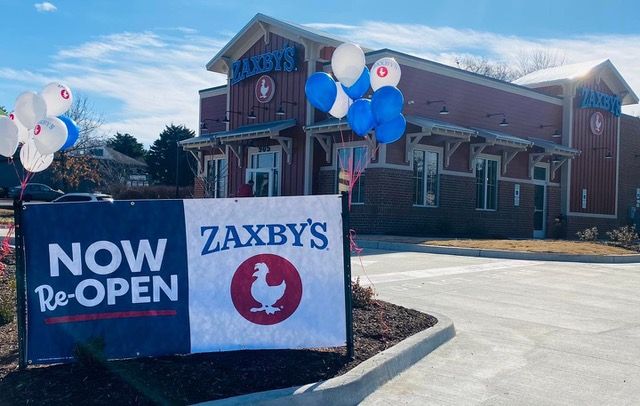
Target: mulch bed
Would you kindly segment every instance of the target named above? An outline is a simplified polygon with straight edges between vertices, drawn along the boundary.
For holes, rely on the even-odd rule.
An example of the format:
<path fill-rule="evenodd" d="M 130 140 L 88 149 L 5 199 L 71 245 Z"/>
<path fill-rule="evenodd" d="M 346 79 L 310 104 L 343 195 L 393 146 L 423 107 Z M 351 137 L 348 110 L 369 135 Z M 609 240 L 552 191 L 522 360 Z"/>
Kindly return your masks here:
<path fill-rule="evenodd" d="M 407 337 L 436 324 L 438 319 L 429 315 L 381 301 L 373 300 L 368 304 L 354 309 L 355 360 L 348 359 L 344 348 L 309 350 L 277 350 L 241 351 L 148 358 L 100 363 L 79 363 L 30 368 L 17 371 L 17 329 L 15 321 L 0 326 L 0 404 L 157 404 L 189 404 L 255 392 L 301 385 L 328 379 L 342 374 L 381 351 L 392 346 Z M 10 257 L 2 260 L 9 265 L 0 275 L 0 304 L 15 302 L 11 281 L 15 270 Z"/>

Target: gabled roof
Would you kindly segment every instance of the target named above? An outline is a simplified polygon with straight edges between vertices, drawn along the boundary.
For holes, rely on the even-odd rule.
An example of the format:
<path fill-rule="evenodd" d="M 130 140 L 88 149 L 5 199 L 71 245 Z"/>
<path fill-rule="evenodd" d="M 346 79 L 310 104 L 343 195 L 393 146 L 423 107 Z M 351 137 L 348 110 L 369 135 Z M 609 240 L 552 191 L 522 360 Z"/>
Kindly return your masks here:
<path fill-rule="evenodd" d="M 206 64 L 207 70 L 220 73 L 227 73 L 227 69 L 225 59 L 229 60 L 234 59 L 243 53 L 267 32 L 273 32 L 299 42 L 302 38 L 327 46 L 337 46 L 344 42 L 336 37 L 311 28 L 280 20 L 258 13 Z"/>
<path fill-rule="evenodd" d="M 514 84 L 535 88 L 538 87 L 559 85 L 580 79 L 594 73 L 602 72 L 608 76 L 607 84 L 611 87 L 614 92 L 621 95 L 623 105 L 638 103 L 638 98 L 631 88 L 609 59 L 600 59 L 579 63 L 559 66 L 540 70 L 531 73 L 513 81 Z"/>

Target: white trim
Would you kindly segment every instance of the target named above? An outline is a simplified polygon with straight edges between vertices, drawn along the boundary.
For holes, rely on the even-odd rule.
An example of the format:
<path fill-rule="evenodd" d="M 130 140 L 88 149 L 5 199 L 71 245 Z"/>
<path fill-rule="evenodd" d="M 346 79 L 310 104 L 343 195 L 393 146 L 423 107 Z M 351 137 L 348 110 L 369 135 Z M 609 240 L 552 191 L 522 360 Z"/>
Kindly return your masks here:
<path fill-rule="evenodd" d="M 253 155 L 270 154 L 277 152 L 278 154 L 277 158 L 276 167 L 268 169 L 277 169 L 279 175 L 278 178 L 278 194 L 275 196 L 282 196 L 283 188 L 282 186 L 283 182 L 283 175 L 282 171 L 283 165 L 283 151 L 281 145 L 267 145 L 271 149 L 268 151 L 260 152 L 258 147 L 247 147 L 247 163 L 245 173 L 245 178 L 246 178 L 248 171 L 252 169 L 267 169 L 267 168 L 251 168 L 252 159 L 251 159 Z"/>
<path fill-rule="evenodd" d="M 382 52 L 375 51 L 366 55 L 366 63 L 370 64 L 383 57 L 392 57 L 396 59 L 399 64 L 453 78 L 523 96 L 549 103 L 557 105 L 562 105 L 562 99 L 537 92 L 526 87 L 485 77 L 470 72 L 417 57 L 415 57 L 390 50 L 385 50 Z"/>
<path fill-rule="evenodd" d="M 590 213 L 570 212 L 569 211 L 568 216 L 579 217 L 595 218 L 612 219 L 617 219 L 616 215 Z"/>
<path fill-rule="evenodd" d="M 477 179 L 475 159 L 481 159 L 495 161 L 497 162 L 496 175 L 496 193 L 495 191 L 496 209 L 478 208 L 476 206 L 475 210 L 480 211 L 498 211 L 500 205 L 499 196 L 499 192 L 501 177 L 501 157 L 496 155 L 484 154 L 481 153 L 473 158 L 472 164 L 474 177 Z M 487 195 L 488 182 L 485 181 L 484 184 L 484 199 L 483 206 L 486 206 L 488 193 Z M 476 194 L 476 189 L 474 184 L 474 194 Z"/>
<path fill-rule="evenodd" d="M 616 143 L 617 141 L 616 164 L 616 185 L 615 200 L 614 213 L 617 218 L 618 216 L 619 192 L 619 185 L 620 179 L 619 175 L 620 165 L 620 146 L 621 124 L 620 115 L 617 119 L 617 138 Z"/>
<path fill-rule="evenodd" d="M 371 155 L 371 146 L 368 142 L 364 141 L 355 141 L 351 142 L 341 143 L 337 146 L 334 142 L 334 148 L 332 160 L 332 166 L 335 172 L 333 186 L 334 184 L 334 190 L 338 189 L 338 185 L 340 172 L 338 169 L 339 162 L 338 155 L 338 149 L 351 149 L 351 155 L 355 154 L 354 153 L 354 149 L 360 147 L 366 148 L 366 155 L 367 161 L 362 172 L 360 176 L 361 178 L 365 173 L 365 172 L 370 166 L 372 158 Z M 350 205 L 364 205 L 366 202 L 358 202 L 350 201 Z M 363 195 L 363 201 L 367 196 Z"/>
<path fill-rule="evenodd" d="M 228 94 L 228 86 L 229 85 L 225 86 L 224 85 L 220 87 L 216 87 L 212 89 L 200 90 L 199 92 L 199 96 L 200 100 L 210 97 L 224 95 Z"/>
<path fill-rule="evenodd" d="M 550 177 L 550 163 L 537 163 L 534 167 L 531 179 L 533 183 L 534 187 L 534 216 L 535 214 L 535 186 L 543 186 L 543 196 L 542 219 L 542 230 L 533 229 L 533 238 L 540 239 L 544 239 L 547 234 L 547 227 L 548 205 L 548 185 Z M 543 180 L 535 179 L 535 167 L 545 168 L 545 179 Z M 540 231 L 542 233 L 536 236 L 536 231 Z"/>
<path fill-rule="evenodd" d="M 225 154 L 211 154 L 209 155 L 204 155 L 203 163 L 204 169 L 201 175 L 205 180 L 205 183 L 210 183 L 208 170 L 209 162 L 214 161 L 221 161 L 221 160 L 226 162 L 226 172 L 224 175 L 224 190 L 223 192 L 224 196 L 216 196 L 217 186 L 218 181 L 217 177 L 221 175 L 218 174 L 217 164 L 214 164 L 216 174 L 216 178 L 213 180 L 214 184 L 213 189 L 213 196 L 206 196 L 207 186 L 205 186 L 205 197 L 224 198 L 229 196 L 229 161 Z"/>
<path fill-rule="evenodd" d="M 425 204 L 421 205 L 413 203 L 412 206 L 415 207 L 436 208 L 440 207 L 440 191 L 441 187 L 440 176 L 443 170 L 443 148 L 435 146 L 422 144 L 418 144 L 412 148 L 410 164 L 411 168 L 411 175 L 413 175 L 414 168 L 413 165 L 414 160 L 413 157 L 416 150 L 421 151 L 435 153 L 437 156 L 437 171 L 436 205 L 427 205 Z M 426 184 L 427 180 L 426 173 L 426 166 L 424 166 L 425 173 L 423 183 L 424 181 L 424 190 L 425 196 L 426 194 Z M 412 187 L 416 187 L 412 183 Z M 426 200 L 426 195 L 425 197 L 425 202 Z"/>
<path fill-rule="evenodd" d="M 444 170 L 440 173 L 443 175 L 453 176 L 475 178 L 475 174 L 472 172 L 463 172 L 447 170 Z"/>

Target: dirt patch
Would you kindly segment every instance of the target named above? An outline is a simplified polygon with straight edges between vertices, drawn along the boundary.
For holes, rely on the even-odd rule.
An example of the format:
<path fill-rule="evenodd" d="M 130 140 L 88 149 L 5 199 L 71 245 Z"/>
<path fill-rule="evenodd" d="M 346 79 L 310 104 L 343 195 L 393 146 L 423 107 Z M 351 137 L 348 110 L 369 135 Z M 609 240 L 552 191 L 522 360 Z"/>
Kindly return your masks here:
<path fill-rule="evenodd" d="M 568 254 L 601 255 L 624 255 L 637 254 L 638 252 L 620 247 L 597 242 L 554 240 L 526 240 L 454 239 L 436 239 L 416 237 L 392 236 L 360 236 L 364 240 L 375 240 L 379 241 L 443 246 L 452 247 L 486 249 L 512 251 L 549 253 Z"/>
<path fill-rule="evenodd" d="M 15 320 L 0 327 L 0 404 L 144 404 L 188 404 L 255 392 L 301 385 L 331 378 L 340 375 L 381 351 L 394 345 L 405 338 L 434 325 L 438 321 L 432 316 L 381 301 L 373 301 L 364 308 L 354 308 L 354 327 L 355 359 L 349 359 L 344 348 L 308 350 L 282 350 L 240 351 L 140 359 L 99 363 L 92 365 L 75 364 L 32 367 L 22 371 L 17 370 L 17 332 Z M 14 266 L 10 265 L 0 277 L 0 292 L 13 299 L 10 281 L 14 276 Z"/>

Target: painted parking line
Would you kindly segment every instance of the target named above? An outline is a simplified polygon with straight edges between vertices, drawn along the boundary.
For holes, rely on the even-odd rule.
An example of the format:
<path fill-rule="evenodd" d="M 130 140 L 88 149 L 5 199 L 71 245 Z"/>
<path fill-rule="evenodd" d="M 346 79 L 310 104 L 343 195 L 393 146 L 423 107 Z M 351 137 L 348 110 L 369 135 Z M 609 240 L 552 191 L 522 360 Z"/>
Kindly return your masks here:
<path fill-rule="evenodd" d="M 407 271 L 378 274 L 370 274 L 364 279 L 360 278 L 360 284 L 365 285 L 388 283 L 443 276 L 501 270 L 533 266 L 543 264 L 542 261 L 505 260 L 485 264 L 457 266 L 434 268 Z"/>

